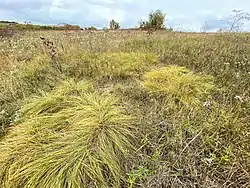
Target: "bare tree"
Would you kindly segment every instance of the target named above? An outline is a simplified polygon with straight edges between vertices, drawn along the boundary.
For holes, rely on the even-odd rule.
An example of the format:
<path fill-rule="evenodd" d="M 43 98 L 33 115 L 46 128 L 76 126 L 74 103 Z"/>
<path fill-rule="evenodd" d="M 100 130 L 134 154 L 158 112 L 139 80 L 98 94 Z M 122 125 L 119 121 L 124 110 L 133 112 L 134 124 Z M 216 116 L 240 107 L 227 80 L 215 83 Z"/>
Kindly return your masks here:
<path fill-rule="evenodd" d="M 250 14 L 245 12 L 243 12 L 240 10 L 233 10 L 234 16 L 233 14 L 232 18 L 228 21 L 229 27 L 228 31 L 231 32 L 241 32 L 243 30 L 245 22 L 248 21 L 250 21 Z"/>
<path fill-rule="evenodd" d="M 206 20 L 201 27 L 200 30 L 202 32 L 207 32 L 209 25 L 208 27 L 208 22 Z"/>
<path fill-rule="evenodd" d="M 31 24 L 31 22 L 29 21 L 23 21 L 24 24 L 27 25 Z"/>

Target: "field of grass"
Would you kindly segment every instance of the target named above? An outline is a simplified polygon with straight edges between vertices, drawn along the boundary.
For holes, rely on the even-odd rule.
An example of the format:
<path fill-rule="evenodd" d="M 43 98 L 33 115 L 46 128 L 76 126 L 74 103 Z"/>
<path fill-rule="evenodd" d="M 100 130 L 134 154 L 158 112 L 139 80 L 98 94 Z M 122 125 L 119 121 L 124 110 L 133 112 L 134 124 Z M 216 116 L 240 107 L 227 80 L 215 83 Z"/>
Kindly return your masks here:
<path fill-rule="evenodd" d="M 0 188 L 109 188 L 139 188 L 196 187 L 213 188 L 240 187 L 245 188 L 250 187 L 250 44 L 249 33 L 235 33 L 197 34 L 160 31 L 149 35 L 142 31 L 129 31 L 74 32 L 56 31 L 27 32 L 8 38 L 0 38 Z"/>

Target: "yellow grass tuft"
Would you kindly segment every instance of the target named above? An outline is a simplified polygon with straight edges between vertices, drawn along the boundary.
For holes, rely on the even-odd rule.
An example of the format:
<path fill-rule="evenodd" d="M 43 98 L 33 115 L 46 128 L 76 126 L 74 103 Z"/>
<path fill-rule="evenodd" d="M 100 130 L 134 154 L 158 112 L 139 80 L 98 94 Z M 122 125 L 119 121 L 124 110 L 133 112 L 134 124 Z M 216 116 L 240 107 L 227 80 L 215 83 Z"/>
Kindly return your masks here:
<path fill-rule="evenodd" d="M 190 104 L 196 104 L 200 103 L 202 98 L 210 92 L 214 87 L 211 76 L 203 75 L 198 75 L 184 67 L 180 67 L 175 65 L 171 65 L 154 71 L 149 72 L 145 74 L 143 84 L 145 88 L 149 93 L 154 94 L 163 95 L 179 101 L 187 105 Z"/>
<path fill-rule="evenodd" d="M 44 96 L 34 99 L 28 104 L 21 109 L 22 116 L 16 126 L 0 143 L 0 187 L 10 188 L 14 187 L 33 188 L 58 188 L 67 187 L 72 188 L 79 187 L 120 187 L 124 177 L 124 159 L 129 152 L 133 149 L 132 140 L 134 136 L 132 130 L 133 117 L 126 115 L 117 98 L 111 95 L 103 94 L 92 92 L 90 83 L 86 82 L 81 82 L 75 83 L 71 80 L 66 82 L 50 93 L 45 93 Z"/>

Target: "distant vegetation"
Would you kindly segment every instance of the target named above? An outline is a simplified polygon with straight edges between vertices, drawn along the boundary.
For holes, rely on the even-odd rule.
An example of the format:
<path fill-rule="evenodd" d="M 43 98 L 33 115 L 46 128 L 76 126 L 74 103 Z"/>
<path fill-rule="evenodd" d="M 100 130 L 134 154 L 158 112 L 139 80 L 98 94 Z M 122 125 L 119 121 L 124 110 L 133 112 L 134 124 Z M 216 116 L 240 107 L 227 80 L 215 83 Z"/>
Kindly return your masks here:
<path fill-rule="evenodd" d="M 67 23 L 56 25 L 36 25 L 29 22 L 22 23 L 18 23 L 13 21 L 0 21 L 0 36 L 3 36 L 5 32 L 10 33 L 14 33 L 17 31 L 34 31 L 57 30 L 73 30 L 77 31 L 82 30 L 93 31 L 100 30 L 94 26 L 90 26 L 82 28 L 78 25 L 72 25 Z M 140 20 L 138 26 L 134 28 L 128 28 L 125 30 L 145 30 L 150 31 L 149 34 L 153 31 L 160 30 L 173 31 L 173 28 L 169 28 L 165 25 L 166 19 L 166 13 L 165 13 L 159 9 L 152 11 L 148 14 L 148 18 L 145 20 Z M 241 10 L 233 10 L 233 14 L 228 20 L 224 20 L 228 26 L 224 28 L 219 28 L 218 32 L 238 32 L 242 31 L 245 22 L 250 21 L 250 13 L 239 11 Z M 102 30 L 106 31 L 111 30 L 117 30 L 121 28 L 120 23 L 112 19 L 109 23 L 109 28 L 103 28 Z M 209 26 L 207 20 L 203 24 L 200 29 L 202 32 L 206 32 Z M 14 32 L 10 32 L 7 30 L 15 30 Z"/>
<path fill-rule="evenodd" d="M 85 27 L 84 30 L 92 31 L 96 31 L 98 29 L 94 26 L 89 26 L 91 27 Z"/>
<path fill-rule="evenodd" d="M 120 28 L 120 24 L 113 19 L 113 20 L 110 21 L 110 27 L 109 25 L 110 29 L 115 30 Z"/>
<path fill-rule="evenodd" d="M 154 30 L 161 29 L 165 29 L 165 25 L 164 25 L 166 14 L 164 13 L 160 10 L 155 10 L 157 11 L 153 11 L 149 13 L 148 20 L 144 21 L 140 21 L 139 26 L 142 29 L 156 29 Z"/>
<path fill-rule="evenodd" d="M 11 26 L 15 26 L 16 29 L 21 30 L 80 30 L 81 28 L 80 26 L 76 25 L 64 24 L 66 25 L 42 25 L 26 24 L 12 23 L 9 23 L 5 24 L 1 27 L 7 27 L 11 25 Z M 0 23 L 1 25 L 1 21 Z"/>
<path fill-rule="evenodd" d="M 79 27 L 81 26 L 68 24 L 56 25 L 35 25 L 28 22 L 24 24 L 19 23 L 15 22 L 5 21 L 0 21 L 0 37 L 2 35 L 1 32 L 2 30 L 2 33 L 7 30 L 25 31 L 54 30 L 93 30 L 91 31 L 97 30 L 97 28 L 93 26 L 83 28 Z M 157 30 L 161 29 L 165 29 L 164 23 L 166 14 L 159 10 L 155 10 L 157 11 L 152 11 L 149 15 L 148 21 L 140 21 L 139 28 L 136 29 L 144 29 L 142 30 L 153 29 Z M 120 23 L 112 19 L 109 23 L 109 29 L 114 30 L 120 29 Z"/>
<path fill-rule="evenodd" d="M 0 25 L 13 24 L 19 24 L 17 22 L 5 21 L 0 21 Z"/>

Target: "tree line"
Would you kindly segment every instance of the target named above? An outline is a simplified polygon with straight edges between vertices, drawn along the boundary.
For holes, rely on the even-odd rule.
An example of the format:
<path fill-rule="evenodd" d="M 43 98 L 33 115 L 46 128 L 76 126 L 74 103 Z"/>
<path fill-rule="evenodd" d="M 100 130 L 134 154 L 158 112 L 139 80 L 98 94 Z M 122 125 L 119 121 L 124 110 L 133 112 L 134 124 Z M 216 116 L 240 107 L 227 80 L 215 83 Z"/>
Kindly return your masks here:
<path fill-rule="evenodd" d="M 30 22 L 26 22 L 22 24 L 16 22 L 6 21 L 0 21 L 0 30 L 8 29 L 25 30 L 97 30 L 97 28 L 93 26 L 82 28 L 78 25 L 65 24 L 55 25 L 38 25 L 30 24 Z M 145 20 L 140 20 L 137 28 L 132 28 L 134 29 L 149 30 L 162 30 L 167 29 L 164 23 L 165 23 L 166 19 L 166 13 L 165 13 L 159 9 L 152 11 L 148 14 L 148 18 Z M 250 14 L 241 11 L 233 10 L 234 15 L 231 16 L 231 19 L 228 20 L 228 28 L 221 28 L 217 31 L 226 31 L 235 32 L 240 31 L 243 27 L 245 21 L 250 21 Z M 113 19 L 109 21 L 109 27 L 107 28 L 103 28 L 103 30 L 116 30 L 120 29 L 120 23 Z M 208 30 L 209 26 L 207 22 L 205 22 L 201 28 L 201 31 L 205 32 Z M 167 30 L 172 30 L 171 28 Z"/>
<path fill-rule="evenodd" d="M 97 28 L 93 26 L 83 28 L 79 27 L 81 26 L 68 24 L 56 25 L 37 25 L 31 24 L 28 22 L 21 24 L 16 22 L 4 21 L 0 21 L 0 29 L 3 29 L 7 27 L 11 27 L 14 28 L 14 27 L 18 30 L 97 30 Z M 164 25 L 166 14 L 164 13 L 160 10 L 156 10 L 149 13 L 149 16 L 147 21 L 140 20 L 139 25 L 139 29 L 148 29 L 152 28 L 157 29 L 164 29 L 165 27 Z M 107 29 L 114 30 L 120 29 L 120 23 L 112 19 L 109 23 L 109 28 L 105 28 Z"/>

